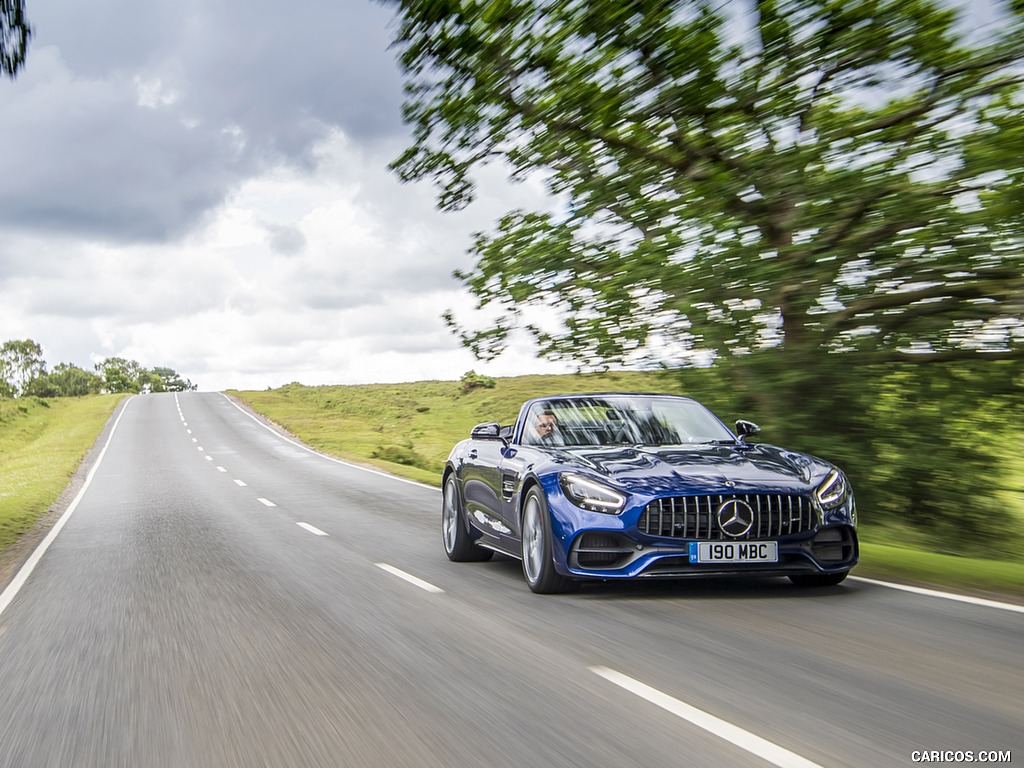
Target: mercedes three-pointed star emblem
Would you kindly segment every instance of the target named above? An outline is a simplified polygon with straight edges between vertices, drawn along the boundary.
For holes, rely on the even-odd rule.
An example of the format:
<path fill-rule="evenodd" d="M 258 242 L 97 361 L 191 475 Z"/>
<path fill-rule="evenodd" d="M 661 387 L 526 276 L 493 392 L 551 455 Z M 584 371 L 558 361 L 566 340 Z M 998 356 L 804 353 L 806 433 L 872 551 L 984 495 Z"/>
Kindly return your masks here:
<path fill-rule="evenodd" d="M 721 504 L 717 511 L 717 519 L 719 527 L 724 534 L 732 538 L 738 538 L 747 534 L 753 525 L 755 514 L 749 504 L 739 499 L 730 499 Z"/>

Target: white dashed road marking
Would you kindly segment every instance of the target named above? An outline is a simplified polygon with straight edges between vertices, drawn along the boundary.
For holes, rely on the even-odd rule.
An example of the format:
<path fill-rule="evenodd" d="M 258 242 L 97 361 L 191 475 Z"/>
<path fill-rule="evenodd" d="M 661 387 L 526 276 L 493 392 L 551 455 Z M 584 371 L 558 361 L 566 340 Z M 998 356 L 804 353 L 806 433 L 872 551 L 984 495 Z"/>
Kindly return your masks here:
<path fill-rule="evenodd" d="M 435 593 L 443 593 L 444 590 L 423 580 L 386 563 L 375 563 L 378 567 L 428 592 Z"/>
<path fill-rule="evenodd" d="M 234 482 L 237 485 L 241 487 L 245 487 L 247 484 L 243 481 L 239 479 L 235 479 Z"/>
<path fill-rule="evenodd" d="M 310 532 L 318 536 L 328 536 L 327 533 L 307 523 L 303 522 L 298 522 L 297 525 Z"/>
<path fill-rule="evenodd" d="M 624 689 L 712 734 L 717 736 L 753 754 L 774 765 L 787 768 L 820 768 L 818 764 L 728 722 L 687 704 L 641 682 L 606 667 L 590 667 L 593 672 Z"/>
<path fill-rule="evenodd" d="M 262 504 L 268 507 L 276 507 L 277 505 L 273 502 L 265 498 L 260 497 L 256 499 Z"/>

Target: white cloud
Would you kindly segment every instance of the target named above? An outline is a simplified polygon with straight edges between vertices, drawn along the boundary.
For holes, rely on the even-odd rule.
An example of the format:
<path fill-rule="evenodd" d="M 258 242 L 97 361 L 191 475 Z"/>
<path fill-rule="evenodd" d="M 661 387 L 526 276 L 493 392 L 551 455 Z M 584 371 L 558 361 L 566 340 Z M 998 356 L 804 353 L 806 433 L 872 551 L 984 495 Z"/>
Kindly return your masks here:
<path fill-rule="evenodd" d="M 110 355 L 136 359 L 145 366 L 168 365 L 206 389 L 263 388 L 293 381 L 316 384 L 459 378 L 468 369 L 503 375 L 564 369 L 536 361 L 525 346 L 486 366 L 475 359 L 442 324 L 441 313 L 451 306 L 466 314 L 473 302 L 450 272 L 463 265 L 472 230 L 488 227 L 500 212 L 541 192 L 535 185 L 504 186 L 496 172 L 486 183 L 500 194 L 457 216 L 434 211 L 432 191 L 424 185 L 403 186 L 385 169 L 389 148 L 369 152 L 335 131 L 315 149 L 321 160 L 315 171 L 282 166 L 242 184 L 183 241 L 164 244 L 101 244 L 36 236 L 19 238 L 7 253 L 36 254 L 36 259 L 14 259 L 22 268 L 0 280 L 0 303 L 18 319 L 4 326 L 44 344 L 50 364 L 65 360 L 85 366 Z"/>
<path fill-rule="evenodd" d="M 43 345 L 47 363 L 70 362 L 85 366 L 110 355 L 132 358 L 147 366 L 170 366 L 206 389 L 276 386 L 294 380 L 313 384 L 456 378 L 471 368 L 500 375 L 562 369 L 536 361 L 524 345 L 489 365 L 480 364 L 443 325 L 440 313 L 452 307 L 465 317 L 474 303 L 451 271 L 468 267 L 471 232 L 489 229 L 500 215 L 517 205 L 534 207 L 545 192 L 536 182 L 509 186 L 500 167 L 484 171 L 479 201 L 460 214 L 439 214 L 430 184 L 402 186 L 385 167 L 409 142 L 399 118 L 400 84 L 387 26 L 391 11 L 375 4 L 255 1 L 247 5 L 165 1 L 101 0 L 86 5 L 58 0 L 34 7 L 31 20 L 37 31 L 24 72 L 5 84 L 5 118 L 0 128 L 0 178 L 0 340 L 31 337 Z M 283 45 L 301 48 L 282 57 Z"/>

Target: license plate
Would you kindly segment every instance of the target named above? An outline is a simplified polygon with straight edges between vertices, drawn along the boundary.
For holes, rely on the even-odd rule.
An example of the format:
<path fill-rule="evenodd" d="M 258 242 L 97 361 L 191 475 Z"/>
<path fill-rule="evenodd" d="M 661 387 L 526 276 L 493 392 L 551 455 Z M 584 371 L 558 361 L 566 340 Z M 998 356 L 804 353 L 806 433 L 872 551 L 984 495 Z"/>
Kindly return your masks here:
<path fill-rule="evenodd" d="M 691 563 L 778 563 L 778 543 L 773 541 L 767 542 L 750 541 L 752 542 L 691 542 L 689 549 L 689 559 Z"/>

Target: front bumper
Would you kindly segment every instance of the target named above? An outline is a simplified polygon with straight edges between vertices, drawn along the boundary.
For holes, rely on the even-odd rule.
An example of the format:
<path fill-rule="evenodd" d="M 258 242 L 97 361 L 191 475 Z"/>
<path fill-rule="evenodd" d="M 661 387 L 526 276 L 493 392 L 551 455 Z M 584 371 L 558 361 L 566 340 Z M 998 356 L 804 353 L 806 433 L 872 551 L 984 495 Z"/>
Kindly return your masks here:
<path fill-rule="evenodd" d="M 555 482 L 546 486 L 552 516 L 553 552 L 556 570 L 564 575 L 578 578 L 623 579 L 643 577 L 688 577 L 754 574 L 784 576 L 838 573 L 848 571 L 857 564 L 859 557 L 855 504 L 852 493 L 841 506 L 825 510 L 809 501 L 800 515 L 786 503 L 785 523 L 781 523 L 777 505 L 765 516 L 764 525 L 754 525 L 748 536 L 734 541 L 773 541 L 778 543 L 778 561 L 774 563 L 690 563 L 690 543 L 706 541 L 720 534 L 709 529 L 705 516 L 699 524 L 692 507 L 665 508 L 664 518 L 643 514 L 658 497 L 633 497 L 621 515 L 611 515 L 585 511 L 570 503 Z"/>
<path fill-rule="evenodd" d="M 831 573 L 848 571 L 858 563 L 859 547 L 855 528 L 846 525 L 823 527 L 809 535 L 798 538 L 775 539 L 779 546 L 779 558 L 777 563 L 690 563 L 688 540 L 675 540 L 670 543 L 643 544 L 618 533 L 603 531 L 588 531 L 577 537 L 568 551 L 566 560 L 567 574 L 578 577 L 609 579 L 647 577 L 693 577 L 753 574 L 782 576 Z"/>

